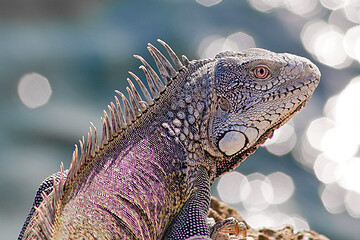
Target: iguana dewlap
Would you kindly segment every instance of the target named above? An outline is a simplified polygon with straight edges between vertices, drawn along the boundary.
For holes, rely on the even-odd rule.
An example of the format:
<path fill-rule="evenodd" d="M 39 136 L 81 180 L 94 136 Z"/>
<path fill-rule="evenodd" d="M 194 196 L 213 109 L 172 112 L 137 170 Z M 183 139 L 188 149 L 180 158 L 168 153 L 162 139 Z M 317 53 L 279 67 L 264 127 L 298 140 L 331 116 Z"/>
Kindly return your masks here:
<path fill-rule="evenodd" d="M 182 63 L 168 45 L 159 40 L 170 57 L 172 64 L 150 43 L 148 49 L 154 60 L 159 74 L 140 56 L 135 56 L 141 61 L 148 87 L 134 74 L 130 73 L 141 91 L 128 78 L 127 98 L 119 90 L 114 102 L 110 103 L 102 119 L 102 139 L 98 142 L 97 129 L 92 125 L 86 142 L 83 137 L 75 148 L 70 169 L 51 176 L 40 186 L 32 209 L 18 239 L 206 239 L 210 239 L 210 231 L 206 221 L 210 198 L 210 187 L 214 179 L 234 169 L 251 154 L 278 128 L 295 115 L 312 95 L 320 80 L 320 73 L 317 67 L 307 59 L 286 53 L 276 53 L 261 49 L 250 49 L 237 53 L 224 51 L 214 58 L 189 61 L 184 55 Z"/>

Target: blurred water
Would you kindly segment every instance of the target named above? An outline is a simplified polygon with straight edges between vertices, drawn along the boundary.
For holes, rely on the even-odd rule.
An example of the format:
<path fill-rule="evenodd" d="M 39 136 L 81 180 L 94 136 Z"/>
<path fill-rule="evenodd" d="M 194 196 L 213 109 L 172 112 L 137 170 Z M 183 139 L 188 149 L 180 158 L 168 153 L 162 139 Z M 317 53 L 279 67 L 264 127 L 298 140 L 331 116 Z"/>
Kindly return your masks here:
<path fill-rule="evenodd" d="M 359 143 L 356 105 L 346 106 L 360 100 L 355 90 L 358 85 L 355 78 L 359 73 L 360 50 L 359 19 L 353 12 L 360 7 L 357 1 L 314 0 L 310 1 L 268 0 L 228 1 L 209 0 L 135 1 L 64 1 L 53 1 L 52 5 L 46 1 L 36 0 L 26 4 L 22 1 L 1 1 L 0 7 L 0 47 L 0 230 L 3 239 L 15 239 L 32 203 L 36 188 L 45 177 L 59 170 L 60 161 L 69 166 L 74 144 L 87 133 L 90 120 L 99 128 L 102 111 L 113 98 L 114 89 L 125 90 L 128 69 L 142 76 L 138 68 L 139 62 L 131 56 L 137 53 L 147 58 L 146 42 L 156 43 L 157 38 L 165 40 L 180 55 L 185 53 L 190 59 L 213 56 L 221 50 L 238 50 L 256 46 L 280 52 L 290 52 L 310 58 L 318 65 L 322 73 L 321 83 L 307 107 L 281 132 L 275 133 L 274 140 L 268 143 L 241 165 L 237 172 L 216 181 L 212 192 L 241 210 L 246 219 L 253 224 L 272 225 L 291 223 L 298 228 L 311 228 L 333 239 L 355 239 L 360 234 L 359 193 L 357 171 L 359 164 Z M 38 74 L 40 93 L 36 94 L 26 87 L 33 105 L 29 108 L 20 87 L 22 77 L 34 72 Z M 225 188 L 229 184 L 235 185 L 234 190 Z M 330 97 L 342 92 L 336 99 Z M 257 201 L 254 206 L 253 196 Z"/>

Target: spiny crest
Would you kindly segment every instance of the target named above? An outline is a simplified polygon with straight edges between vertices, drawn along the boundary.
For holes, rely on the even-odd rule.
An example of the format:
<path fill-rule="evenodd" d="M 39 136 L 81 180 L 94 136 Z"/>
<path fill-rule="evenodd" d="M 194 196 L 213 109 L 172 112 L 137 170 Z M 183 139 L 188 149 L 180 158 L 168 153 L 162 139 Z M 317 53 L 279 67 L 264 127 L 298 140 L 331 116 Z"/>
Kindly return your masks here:
<path fill-rule="evenodd" d="M 80 167 L 86 160 L 91 158 L 111 140 L 122 132 L 126 127 L 130 125 L 153 105 L 155 101 L 160 98 L 160 95 L 178 74 L 185 67 L 171 48 L 161 40 L 157 41 L 164 46 L 175 67 L 175 69 L 172 65 L 160 51 L 152 45 L 148 44 L 148 50 L 154 60 L 161 77 L 161 79 L 156 72 L 148 63 L 145 59 L 135 54 L 134 57 L 140 60 L 142 64 L 139 68 L 143 70 L 149 90 L 138 76 L 131 72 L 128 72 L 135 80 L 146 100 L 142 99 L 140 94 L 131 80 L 126 78 L 129 85 L 126 89 L 128 95 L 127 99 L 122 92 L 115 90 L 118 96 L 114 96 L 115 102 L 111 102 L 108 106 L 108 112 L 104 109 L 104 115 L 101 119 L 102 127 L 102 136 L 100 142 L 98 141 L 97 130 L 93 123 L 91 125 L 86 144 L 84 136 L 79 142 L 79 148 L 76 144 L 71 163 L 68 175 L 66 179 L 65 189 L 75 177 Z M 184 60 L 187 58 L 183 56 Z"/>

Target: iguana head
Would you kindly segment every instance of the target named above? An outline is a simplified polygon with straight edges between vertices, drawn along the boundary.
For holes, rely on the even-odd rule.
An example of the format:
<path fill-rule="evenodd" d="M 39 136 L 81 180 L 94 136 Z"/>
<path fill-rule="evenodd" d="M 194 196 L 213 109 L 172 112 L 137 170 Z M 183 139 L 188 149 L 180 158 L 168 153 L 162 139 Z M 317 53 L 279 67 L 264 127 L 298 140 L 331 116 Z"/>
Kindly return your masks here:
<path fill-rule="evenodd" d="M 215 58 L 214 67 L 214 76 L 212 82 L 209 110 L 206 117 L 207 133 L 203 132 L 204 148 L 209 154 L 219 159 L 216 165 L 217 176 L 229 171 L 237 166 L 273 133 L 273 131 L 288 121 L 305 103 L 312 95 L 320 80 L 320 71 L 314 64 L 307 59 L 286 53 L 280 54 L 261 49 L 249 49 L 240 53 L 227 52 L 218 54 Z"/>

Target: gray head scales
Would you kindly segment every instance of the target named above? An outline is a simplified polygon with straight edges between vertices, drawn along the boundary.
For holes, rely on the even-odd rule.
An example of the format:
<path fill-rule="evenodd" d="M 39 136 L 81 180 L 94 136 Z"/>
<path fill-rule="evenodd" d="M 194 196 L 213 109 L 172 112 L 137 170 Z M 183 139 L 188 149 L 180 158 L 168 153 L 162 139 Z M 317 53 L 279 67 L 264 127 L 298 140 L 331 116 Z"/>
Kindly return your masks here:
<path fill-rule="evenodd" d="M 203 147 L 212 157 L 219 158 L 216 168 L 216 177 L 236 167 L 261 144 L 278 128 L 289 120 L 305 103 L 312 95 L 320 80 L 320 70 L 311 62 L 305 58 L 286 53 L 280 54 L 261 49 L 249 49 L 240 53 L 226 52 L 218 54 L 215 58 L 215 73 L 211 83 L 210 106 L 206 118 L 209 121 L 202 123 L 207 125 L 208 132 L 201 132 L 204 143 Z"/>

